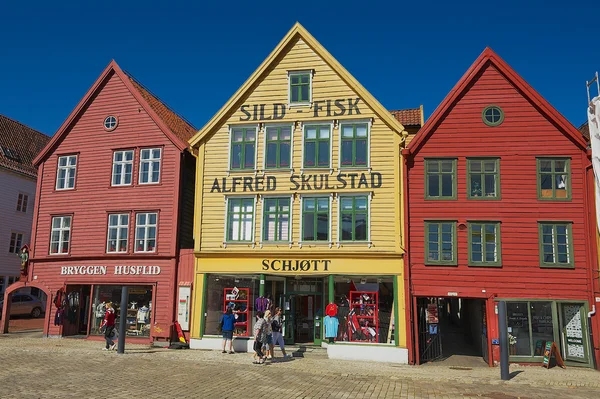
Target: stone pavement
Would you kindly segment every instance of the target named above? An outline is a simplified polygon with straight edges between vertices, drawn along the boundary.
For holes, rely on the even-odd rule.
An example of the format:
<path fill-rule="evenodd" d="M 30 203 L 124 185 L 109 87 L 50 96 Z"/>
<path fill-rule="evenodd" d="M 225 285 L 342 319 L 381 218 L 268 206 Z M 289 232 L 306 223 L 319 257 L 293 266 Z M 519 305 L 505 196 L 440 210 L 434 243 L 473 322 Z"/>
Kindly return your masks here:
<path fill-rule="evenodd" d="M 540 367 L 513 366 L 510 371 L 514 377 L 508 382 L 499 381 L 499 368 L 480 368 L 469 370 L 456 370 L 444 366 L 432 367 L 397 366 L 389 364 L 330 360 L 317 353 L 285 361 L 278 359 L 265 365 L 253 365 L 249 354 L 223 354 L 213 351 L 187 350 L 171 350 L 140 345 L 127 345 L 125 355 L 101 351 L 102 343 L 86 340 L 33 338 L 25 334 L 0 335 L 0 398 L 145 398 L 287 398 L 481 398 L 502 399 L 525 398 L 600 398 L 600 374 L 593 370 L 572 368 L 547 370 Z"/>

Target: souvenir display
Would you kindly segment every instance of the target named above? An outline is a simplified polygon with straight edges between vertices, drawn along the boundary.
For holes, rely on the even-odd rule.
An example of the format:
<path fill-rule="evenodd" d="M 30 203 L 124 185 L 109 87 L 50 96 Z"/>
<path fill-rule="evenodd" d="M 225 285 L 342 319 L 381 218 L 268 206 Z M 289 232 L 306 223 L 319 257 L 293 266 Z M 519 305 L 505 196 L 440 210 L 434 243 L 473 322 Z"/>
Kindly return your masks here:
<path fill-rule="evenodd" d="M 239 336 L 249 336 L 249 318 L 250 288 L 240 288 L 234 287 L 232 288 L 224 288 L 223 313 L 229 308 L 231 308 L 235 318 L 234 331 L 234 335 Z"/>
<path fill-rule="evenodd" d="M 350 291 L 350 309 L 347 318 L 347 330 L 348 340 L 354 342 L 379 342 L 379 325 L 378 292 L 356 291 Z"/>

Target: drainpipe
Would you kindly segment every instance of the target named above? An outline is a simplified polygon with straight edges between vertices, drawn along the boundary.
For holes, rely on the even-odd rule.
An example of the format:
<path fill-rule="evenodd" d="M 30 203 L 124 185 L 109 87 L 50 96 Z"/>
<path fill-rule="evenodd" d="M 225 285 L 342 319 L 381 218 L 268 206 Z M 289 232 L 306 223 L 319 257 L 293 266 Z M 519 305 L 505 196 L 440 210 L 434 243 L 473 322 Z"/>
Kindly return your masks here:
<path fill-rule="evenodd" d="M 592 305 L 592 309 L 591 311 L 587 313 L 588 321 L 588 327 L 590 339 L 590 342 L 592 346 L 592 348 L 594 347 L 593 334 L 592 323 L 591 325 L 592 320 L 591 317 L 595 315 L 596 311 L 596 309 L 595 304 Z M 597 366 L 596 361 L 595 351 L 593 350 L 592 349 L 591 354 L 591 355 L 593 363 L 593 367 L 595 370 Z"/>

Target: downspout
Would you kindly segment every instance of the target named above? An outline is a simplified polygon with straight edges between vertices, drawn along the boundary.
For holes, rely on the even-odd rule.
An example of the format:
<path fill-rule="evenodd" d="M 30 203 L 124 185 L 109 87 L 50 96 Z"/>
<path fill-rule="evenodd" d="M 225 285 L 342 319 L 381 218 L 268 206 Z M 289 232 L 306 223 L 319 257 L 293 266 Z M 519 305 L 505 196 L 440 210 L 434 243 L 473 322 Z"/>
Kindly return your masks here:
<path fill-rule="evenodd" d="M 410 257 L 409 250 L 410 246 L 409 223 L 409 202 L 408 198 L 409 188 L 409 176 L 408 172 L 409 164 L 410 150 L 406 149 L 401 151 L 403 164 L 403 168 L 404 192 L 402 193 L 404 204 L 404 250 L 404 271 L 405 303 L 405 312 L 407 340 L 409 348 L 408 354 L 409 364 L 413 365 L 416 364 L 415 353 L 415 344 L 416 346 L 413 324 L 413 310 L 412 291 L 410 275 Z"/>

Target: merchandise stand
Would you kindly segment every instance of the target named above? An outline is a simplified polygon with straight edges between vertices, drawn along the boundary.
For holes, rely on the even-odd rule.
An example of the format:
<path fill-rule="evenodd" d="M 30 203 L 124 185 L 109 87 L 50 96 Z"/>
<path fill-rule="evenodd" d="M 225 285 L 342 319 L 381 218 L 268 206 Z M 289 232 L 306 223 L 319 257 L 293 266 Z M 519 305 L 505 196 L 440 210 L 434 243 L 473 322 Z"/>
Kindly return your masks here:
<path fill-rule="evenodd" d="M 236 288 L 232 287 L 230 288 L 224 288 L 223 305 L 223 314 L 226 311 L 228 306 L 233 306 L 233 313 L 237 316 L 234 326 L 234 336 L 249 336 L 250 328 L 249 321 L 250 323 L 250 309 L 249 305 L 250 301 L 250 288 Z M 233 293 L 235 289 L 238 290 L 237 295 Z M 236 321 L 241 319 L 243 321 Z"/>
<path fill-rule="evenodd" d="M 349 341 L 354 342 L 379 342 L 379 325 L 378 292 L 364 291 L 350 291 L 350 306 L 351 310 L 348 319 L 348 333 Z"/>

